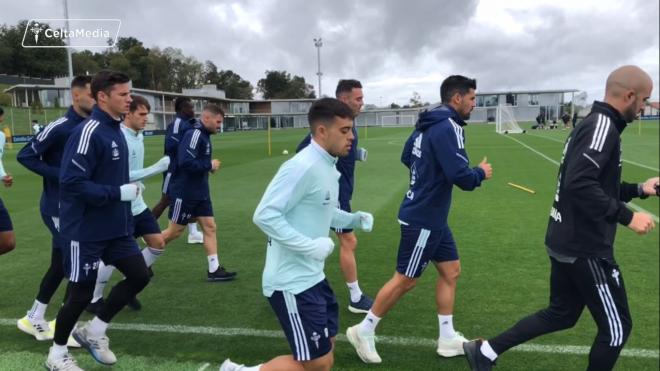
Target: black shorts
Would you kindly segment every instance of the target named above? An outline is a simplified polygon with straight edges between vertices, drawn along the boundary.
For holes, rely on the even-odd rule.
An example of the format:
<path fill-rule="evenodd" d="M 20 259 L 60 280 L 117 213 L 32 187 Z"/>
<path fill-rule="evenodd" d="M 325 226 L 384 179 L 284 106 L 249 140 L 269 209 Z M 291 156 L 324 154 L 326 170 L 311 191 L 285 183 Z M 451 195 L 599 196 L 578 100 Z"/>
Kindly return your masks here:
<path fill-rule="evenodd" d="M 147 235 L 152 234 L 160 234 L 161 230 L 156 220 L 150 210 L 148 208 L 139 214 L 133 217 L 134 231 L 133 236 L 136 238 Z"/>

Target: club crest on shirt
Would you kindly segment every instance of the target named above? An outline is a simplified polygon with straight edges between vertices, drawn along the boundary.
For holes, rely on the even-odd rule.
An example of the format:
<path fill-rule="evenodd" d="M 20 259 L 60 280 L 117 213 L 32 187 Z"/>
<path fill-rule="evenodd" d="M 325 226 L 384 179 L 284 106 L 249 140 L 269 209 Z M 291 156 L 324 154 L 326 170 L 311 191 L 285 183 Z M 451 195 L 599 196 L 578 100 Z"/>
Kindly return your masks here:
<path fill-rule="evenodd" d="M 119 152 L 117 143 L 113 140 L 111 144 L 112 152 L 112 159 L 113 161 L 119 159 Z"/>

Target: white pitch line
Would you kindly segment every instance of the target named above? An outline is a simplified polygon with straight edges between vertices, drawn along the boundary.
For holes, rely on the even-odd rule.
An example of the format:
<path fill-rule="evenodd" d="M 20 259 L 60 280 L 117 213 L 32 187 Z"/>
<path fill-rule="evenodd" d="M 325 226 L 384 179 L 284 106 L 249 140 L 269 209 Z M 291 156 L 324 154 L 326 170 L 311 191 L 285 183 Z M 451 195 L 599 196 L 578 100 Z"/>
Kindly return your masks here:
<path fill-rule="evenodd" d="M 622 159 L 623 162 L 643 168 L 654 171 L 659 172 L 660 170 L 660 169 L 647 165 L 625 159 Z M 560 143 L 564 143 L 566 142 L 556 138 L 541 135 L 531 134 L 527 134 L 530 136 L 541 138 L 549 140 Z"/>
<path fill-rule="evenodd" d="M 205 363 L 197 370 L 199 371 L 203 371 L 210 366 L 210 363 Z"/>
<path fill-rule="evenodd" d="M 231 328 L 196 326 L 128 323 L 111 323 L 110 330 L 147 332 L 202 335 L 221 336 L 238 336 L 285 339 L 282 331 L 263 330 L 247 328 Z M 512 350 L 523 352 L 542 353 L 584 355 L 588 355 L 591 349 L 587 346 L 564 345 L 522 344 Z M 436 345 L 436 339 L 413 337 L 378 336 L 378 343 L 399 346 L 428 347 L 433 349 Z M 659 359 L 659 351 L 652 349 L 631 348 L 622 350 L 621 355 L 626 357 Z M 17 319 L 0 319 L 0 326 L 16 326 Z M 337 341 L 348 342 L 344 334 L 338 334 Z"/>
<path fill-rule="evenodd" d="M 521 141 L 518 140 L 509 135 L 503 135 L 506 137 L 518 143 L 535 153 L 549 161 L 559 167 L 559 162 L 549 157 Z M 632 202 L 628 202 L 627 205 L 637 211 L 646 213 L 650 215 L 656 223 L 660 223 L 660 218 L 656 215 L 636 204 Z"/>

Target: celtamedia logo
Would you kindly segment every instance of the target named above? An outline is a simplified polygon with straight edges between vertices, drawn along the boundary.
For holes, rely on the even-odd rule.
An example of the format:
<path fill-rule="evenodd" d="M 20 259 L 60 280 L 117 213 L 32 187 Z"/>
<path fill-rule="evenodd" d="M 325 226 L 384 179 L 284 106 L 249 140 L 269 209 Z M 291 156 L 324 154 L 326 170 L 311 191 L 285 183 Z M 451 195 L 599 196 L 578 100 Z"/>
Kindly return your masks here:
<path fill-rule="evenodd" d="M 65 48 L 69 47 L 88 48 L 104 48 L 113 47 L 117 40 L 121 23 L 120 19 L 32 19 L 27 22 L 22 42 L 22 46 L 26 48 Z"/>

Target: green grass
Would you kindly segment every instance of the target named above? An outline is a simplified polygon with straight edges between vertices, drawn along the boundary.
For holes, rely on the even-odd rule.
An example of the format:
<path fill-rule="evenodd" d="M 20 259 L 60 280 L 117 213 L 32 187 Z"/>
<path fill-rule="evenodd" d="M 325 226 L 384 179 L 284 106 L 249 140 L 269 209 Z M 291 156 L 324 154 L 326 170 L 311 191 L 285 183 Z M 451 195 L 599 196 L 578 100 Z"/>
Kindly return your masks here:
<path fill-rule="evenodd" d="M 510 139 L 494 133 L 493 125 L 473 125 L 466 128 L 467 149 L 474 164 L 486 155 L 494 167 L 494 177 L 474 192 L 455 191 L 450 221 L 459 249 L 463 270 L 458 286 L 454 325 L 469 337 L 496 335 L 524 316 L 547 305 L 549 264 L 543 242 L 552 197 L 555 191 L 557 166 Z M 114 319 L 117 324 L 177 325 L 279 331 L 279 325 L 260 289 L 266 237 L 251 223 L 251 216 L 269 180 L 286 157 L 281 150 L 293 151 L 305 132 L 301 130 L 273 131 L 272 157 L 267 157 L 266 132 L 228 133 L 214 137 L 214 155 L 222 160 L 222 170 L 211 178 L 222 265 L 240 271 L 237 281 L 224 284 L 204 283 L 206 261 L 201 245 L 189 246 L 182 240 L 173 242 L 154 267 L 156 277 L 140 296 L 145 308 L 139 312 L 125 310 Z M 31 305 L 40 280 L 50 258 L 49 236 L 38 215 L 39 178 L 16 164 L 17 147 L 6 150 L 5 167 L 16 178 L 14 187 L 0 191 L 14 222 L 18 244 L 16 251 L 1 257 L 0 324 L 0 370 L 25 370 L 37 368 L 44 359 L 49 343 L 38 342 L 17 330 L 8 319 L 20 318 Z M 375 230 L 370 234 L 358 232 L 359 281 L 364 291 L 373 296 L 395 269 L 399 232 L 396 215 L 408 182 L 407 170 L 399 163 L 400 153 L 410 128 L 369 128 L 367 139 L 360 128 L 360 144 L 369 150 L 369 162 L 357 164 L 353 209 L 371 211 L 375 217 Z M 167 369 L 196 370 L 206 364 L 213 370 L 226 356 L 251 365 L 290 351 L 284 338 L 257 336 L 197 335 L 186 333 L 130 331 L 111 328 L 109 334 L 119 362 L 115 369 Z M 617 370 L 657 370 L 659 342 L 659 230 L 641 237 L 622 227 L 617 236 L 616 253 L 627 287 L 635 329 L 625 349 L 644 349 L 656 352 L 652 358 L 620 357 Z M 437 335 L 434 294 L 435 272 L 429 268 L 416 287 L 381 322 L 378 335 L 434 339 Z M 381 366 L 367 366 L 361 363 L 347 342 L 337 342 L 335 370 L 377 369 L 382 370 L 468 370 L 464 359 L 439 359 L 432 345 L 379 345 L 379 351 L 384 360 Z M 635 123 L 623 134 L 623 158 L 656 169 L 651 170 L 624 162 L 624 179 L 637 182 L 658 174 L 659 137 L 657 122 L 644 122 L 640 136 Z M 511 351 L 498 361 L 498 370 L 562 370 L 586 368 L 587 355 L 578 355 Z M 576 328 L 534 340 L 532 344 L 590 346 L 596 331 L 590 315 L 586 311 Z M 568 131 L 536 131 L 514 137 L 553 159 L 560 160 L 563 140 Z M 326 272 L 340 303 L 340 332 L 363 318 L 346 311 L 347 295 L 335 253 L 326 262 Z M 162 137 L 153 137 L 146 140 L 147 163 L 155 161 L 162 152 Z M 160 176 L 147 181 L 146 203 L 153 205 L 159 196 Z M 657 216 L 660 210 L 657 197 L 634 202 Z M 92 370 L 107 369 L 93 364 L 89 356 L 74 350 L 82 365 Z M 509 187 L 506 182 L 514 182 L 536 190 L 534 196 Z M 56 314 L 58 305 L 51 305 L 46 316 L 50 319 Z M 59 303 L 63 292 L 59 292 L 51 303 Z"/>

